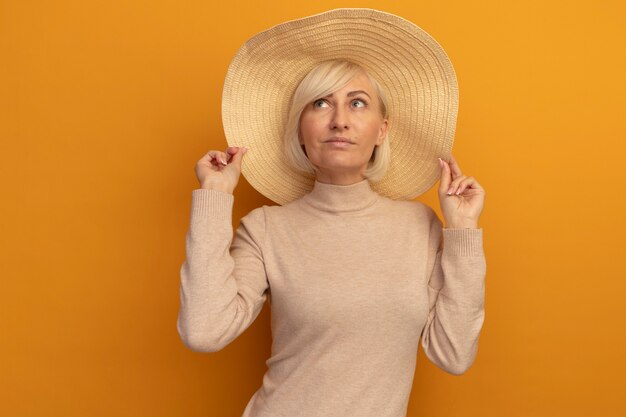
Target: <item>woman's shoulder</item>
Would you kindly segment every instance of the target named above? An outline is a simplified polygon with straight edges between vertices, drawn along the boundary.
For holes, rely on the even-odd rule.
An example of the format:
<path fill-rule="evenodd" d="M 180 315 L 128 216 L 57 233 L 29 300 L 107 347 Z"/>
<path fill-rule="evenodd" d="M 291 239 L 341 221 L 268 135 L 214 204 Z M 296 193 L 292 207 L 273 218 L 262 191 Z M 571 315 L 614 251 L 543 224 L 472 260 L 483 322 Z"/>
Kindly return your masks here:
<path fill-rule="evenodd" d="M 258 207 L 252 209 L 245 215 L 240 219 L 243 221 L 259 223 L 261 222 L 265 223 L 266 219 L 270 216 L 280 215 L 286 212 L 287 208 L 285 206 L 277 205 L 265 205 L 265 204 Z"/>
<path fill-rule="evenodd" d="M 434 219 L 438 217 L 433 208 L 423 202 L 415 200 L 395 200 L 385 197 L 383 197 L 384 204 L 386 204 L 385 210 L 391 214 L 402 214 L 415 217 L 421 220 L 425 220 L 429 222 L 433 221 Z"/>

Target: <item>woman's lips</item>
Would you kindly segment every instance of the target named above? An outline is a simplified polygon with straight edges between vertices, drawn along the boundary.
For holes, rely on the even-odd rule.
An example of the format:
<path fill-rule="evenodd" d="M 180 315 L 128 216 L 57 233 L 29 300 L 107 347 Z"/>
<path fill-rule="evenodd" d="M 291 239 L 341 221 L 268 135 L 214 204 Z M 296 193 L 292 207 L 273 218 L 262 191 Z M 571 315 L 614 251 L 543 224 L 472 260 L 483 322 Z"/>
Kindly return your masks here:
<path fill-rule="evenodd" d="M 349 142 L 343 141 L 328 141 L 324 143 L 326 143 L 334 147 L 340 147 L 344 148 L 352 145 L 354 144 Z"/>
<path fill-rule="evenodd" d="M 336 138 L 332 138 L 325 142 L 334 146 L 342 147 L 346 147 L 350 145 L 355 144 L 352 141 L 347 138 L 342 137 L 338 137 Z"/>

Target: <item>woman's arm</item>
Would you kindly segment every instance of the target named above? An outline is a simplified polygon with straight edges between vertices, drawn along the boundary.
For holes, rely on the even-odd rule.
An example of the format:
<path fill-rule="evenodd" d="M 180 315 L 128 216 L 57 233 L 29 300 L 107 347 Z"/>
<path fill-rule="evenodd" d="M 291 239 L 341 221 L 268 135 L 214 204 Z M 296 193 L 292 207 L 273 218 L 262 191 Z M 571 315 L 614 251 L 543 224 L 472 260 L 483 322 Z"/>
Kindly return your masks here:
<path fill-rule="evenodd" d="M 431 260 L 434 256 L 430 280 L 428 285 L 429 299 L 429 315 L 422 333 L 422 346 L 426 355 L 435 365 L 448 372 L 455 375 L 463 374 L 473 363 L 477 353 L 479 336 L 484 320 L 484 287 L 486 271 L 486 262 L 483 250 L 482 229 L 463 228 L 455 229 L 442 228 L 442 222 L 432 210 L 431 226 L 429 239 Z"/>
<path fill-rule="evenodd" d="M 215 352 L 226 346 L 252 324 L 260 312 L 267 298 L 268 283 L 264 266 L 262 248 L 265 231 L 264 208 L 257 208 L 242 218 L 233 238 L 232 213 L 234 198 L 232 194 L 213 189 L 197 189 L 192 191 L 192 201 L 190 226 L 186 236 L 186 258 L 180 270 L 180 308 L 177 323 L 178 332 L 185 345 L 194 351 Z"/>

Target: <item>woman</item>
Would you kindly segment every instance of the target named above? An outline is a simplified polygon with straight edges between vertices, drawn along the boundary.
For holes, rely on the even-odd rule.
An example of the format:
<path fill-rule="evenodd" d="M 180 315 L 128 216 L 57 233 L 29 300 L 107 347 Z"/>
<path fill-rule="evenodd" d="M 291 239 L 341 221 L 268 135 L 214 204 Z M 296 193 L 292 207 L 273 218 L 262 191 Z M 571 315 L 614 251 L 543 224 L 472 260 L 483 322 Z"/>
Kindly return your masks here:
<path fill-rule="evenodd" d="M 263 117 L 249 122 L 260 129 L 247 128 L 262 138 L 245 146 L 230 146 L 225 152 L 211 150 L 195 165 L 200 188 L 193 191 L 190 229 L 187 235 L 187 257 L 181 269 L 181 307 L 177 328 L 187 347 L 210 353 L 221 349 L 241 334 L 253 322 L 271 294 L 272 352 L 262 385 L 248 402 L 243 417 L 288 416 L 406 416 L 420 337 L 425 354 L 436 365 L 455 376 L 464 373 L 474 361 L 484 317 L 484 281 L 486 266 L 478 220 L 484 201 L 484 191 L 475 178 L 464 175 L 452 156 L 449 162 L 439 159 L 439 195 L 445 226 L 431 208 L 419 202 L 389 198 L 395 187 L 381 187 L 385 180 L 399 180 L 416 173 L 414 167 L 398 165 L 393 150 L 432 149 L 433 129 L 401 132 L 406 120 L 414 119 L 399 106 L 391 106 L 385 89 L 366 67 L 368 60 L 353 56 L 348 60 L 331 59 L 307 49 L 307 56 L 318 56 L 306 69 L 306 76 L 293 75 L 297 87 L 283 94 L 289 108 L 286 120 L 277 115 L 273 120 L 286 122 L 280 154 L 267 145 L 273 130 Z M 277 159 L 302 177 L 290 183 L 286 177 L 273 190 L 257 187 L 281 201 L 283 205 L 258 207 L 242 218 L 233 239 L 231 221 L 233 193 L 247 158 L 256 154 L 262 161 Z M 315 29 L 346 31 L 356 21 L 380 25 L 386 32 L 407 24 L 396 16 L 359 9 L 342 9 L 273 28 L 269 38 L 278 40 L 280 31 L 289 30 L 290 39 L 309 36 L 318 40 Z M 258 112 L 277 97 L 256 98 L 249 88 L 239 87 Z M 258 184 L 274 179 L 272 173 L 249 171 L 247 178 Z M 298 198 L 297 182 L 313 175 L 311 188 Z M 389 47 L 375 40 L 366 55 L 381 54 Z M 244 114 L 240 110 L 226 107 L 227 116 Z M 258 67 L 248 64 L 249 73 L 259 74 Z M 226 93 L 224 102 L 241 102 Z M 420 129 L 427 125 L 426 118 L 420 119 Z M 328 44 L 315 51 L 329 50 Z M 293 45 L 284 46 L 292 54 Z M 392 136 L 394 125 L 400 132 Z M 434 104 L 430 110 L 441 111 Z"/>

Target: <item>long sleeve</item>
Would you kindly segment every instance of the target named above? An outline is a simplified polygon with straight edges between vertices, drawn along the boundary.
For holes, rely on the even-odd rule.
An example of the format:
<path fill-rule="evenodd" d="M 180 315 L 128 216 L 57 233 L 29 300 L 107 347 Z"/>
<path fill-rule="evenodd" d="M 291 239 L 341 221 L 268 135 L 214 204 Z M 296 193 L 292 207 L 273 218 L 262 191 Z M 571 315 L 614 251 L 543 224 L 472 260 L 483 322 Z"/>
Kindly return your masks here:
<path fill-rule="evenodd" d="M 422 346 L 426 355 L 435 365 L 448 372 L 455 375 L 463 374 L 473 363 L 477 353 L 479 336 L 484 320 L 484 292 L 486 269 L 486 262 L 483 250 L 482 229 L 443 229 L 441 220 L 433 213 L 429 238 L 430 246 L 430 257 L 434 259 L 431 276 L 428 284 L 429 300 L 429 314 L 422 335 Z"/>
<path fill-rule="evenodd" d="M 257 208 L 242 218 L 233 238 L 232 219 L 233 195 L 215 190 L 197 189 L 192 191 L 191 219 L 186 238 L 186 258 L 180 270 L 180 308 L 176 328 L 184 344 L 194 351 L 213 352 L 220 350 L 246 330 L 258 316 L 266 300 L 269 287 L 264 266 L 262 248 L 265 231 L 265 221 L 263 208 Z"/>

